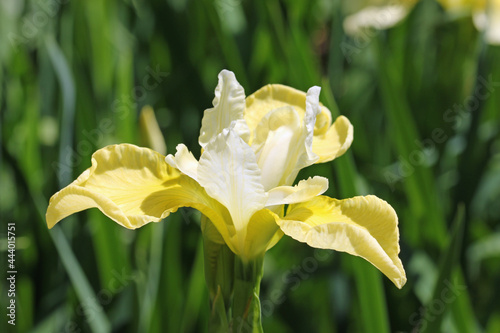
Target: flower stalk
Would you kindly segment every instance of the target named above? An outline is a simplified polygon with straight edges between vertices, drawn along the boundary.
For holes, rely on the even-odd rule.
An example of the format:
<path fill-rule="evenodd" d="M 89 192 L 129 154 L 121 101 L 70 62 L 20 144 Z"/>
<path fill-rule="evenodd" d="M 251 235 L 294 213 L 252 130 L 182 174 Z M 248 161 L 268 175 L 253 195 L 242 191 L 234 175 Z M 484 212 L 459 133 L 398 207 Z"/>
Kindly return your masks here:
<path fill-rule="evenodd" d="M 260 283 L 262 278 L 263 254 L 252 260 L 245 259 L 234 254 L 227 245 L 218 243 L 206 233 L 204 233 L 204 261 L 206 283 L 209 290 L 211 310 L 209 324 L 209 332 L 213 333 L 222 332 L 247 333 L 262 332 L 260 300 L 259 301 Z M 203 216 L 201 225 L 206 225 L 211 222 Z"/>
<path fill-rule="evenodd" d="M 232 321 L 230 327 L 230 332 L 247 333 L 254 333 L 263 332 L 261 322 L 261 309 L 259 297 L 260 289 L 260 284 L 263 272 L 263 255 L 249 262 L 245 262 L 239 257 L 235 257 L 235 276 L 232 315 Z"/>

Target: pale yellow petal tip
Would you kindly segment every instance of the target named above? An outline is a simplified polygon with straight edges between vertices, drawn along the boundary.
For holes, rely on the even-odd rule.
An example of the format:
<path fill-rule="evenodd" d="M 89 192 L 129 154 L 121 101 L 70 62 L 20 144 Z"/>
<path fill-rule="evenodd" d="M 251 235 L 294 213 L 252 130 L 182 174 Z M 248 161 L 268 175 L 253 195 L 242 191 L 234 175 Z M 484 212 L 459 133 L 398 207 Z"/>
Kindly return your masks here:
<path fill-rule="evenodd" d="M 313 152 L 317 154 L 320 158 L 316 163 L 322 163 L 331 161 L 343 155 L 350 147 L 353 141 L 354 133 L 354 129 L 348 118 L 344 116 L 339 116 L 332 125 L 331 125 L 326 133 L 322 135 L 315 135 L 313 141 Z"/>
<path fill-rule="evenodd" d="M 152 107 L 148 105 L 142 108 L 139 119 L 141 135 L 141 138 L 143 145 L 149 147 L 163 155 L 166 155 L 167 149 L 164 138 L 156 118 Z"/>
<path fill-rule="evenodd" d="M 278 84 L 267 84 L 256 91 L 245 99 L 248 108 L 255 99 L 259 99 L 263 100 L 267 99 L 280 101 L 289 104 L 295 104 L 301 107 L 305 107 L 305 103 L 306 93 L 286 85 Z"/>
<path fill-rule="evenodd" d="M 345 153 L 350 147 L 353 141 L 354 129 L 348 118 L 344 116 L 339 116 L 335 121 L 333 125 L 337 131 L 340 138 L 341 146 L 339 150 L 336 154 L 335 158 L 339 157 Z"/>
<path fill-rule="evenodd" d="M 46 221 L 48 229 L 52 229 L 59 220 L 55 217 L 53 215 L 50 204 L 49 205 L 49 206 L 46 213 Z"/>
<path fill-rule="evenodd" d="M 399 277 L 392 280 L 392 281 L 398 289 L 402 289 L 405 284 L 406 284 L 407 280 L 406 275 L 404 270 L 400 273 L 403 274 Z"/>

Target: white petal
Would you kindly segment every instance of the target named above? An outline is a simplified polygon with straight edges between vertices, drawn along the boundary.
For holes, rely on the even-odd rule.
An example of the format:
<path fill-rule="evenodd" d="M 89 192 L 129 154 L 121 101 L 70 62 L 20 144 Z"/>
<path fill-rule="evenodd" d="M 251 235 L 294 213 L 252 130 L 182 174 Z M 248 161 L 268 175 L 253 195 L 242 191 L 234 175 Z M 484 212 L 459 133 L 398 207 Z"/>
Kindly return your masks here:
<path fill-rule="evenodd" d="M 233 121 L 237 121 L 235 128 L 236 133 L 247 142 L 250 136 L 248 127 L 243 117 L 245 106 L 245 95 L 243 87 L 239 84 L 233 72 L 226 70 L 222 70 L 218 76 L 218 84 L 215 91 L 215 97 L 212 103 L 214 107 L 205 110 L 202 122 L 199 139 L 199 143 L 203 148 L 224 129 L 229 127 Z"/>
<path fill-rule="evenodd" d="M 473 20 L 476 27 L 479 31 L 484 31 L 484 35 L 487 43 L 494 45 L 500 45 L 500 0 L 493 0 L 486 3 L 485 7 L 475 11 L 473 16 Z"/>
<path fill-rule="evenodd" d="M 328 179 L 320 176 L 316 176 L 305 180 L 301 180 L 296 186 L 281 186 L 273 189 L 268 192 L 268 199 L 266 203 L 266 206 L 289 204 L 293 204 L 307 201 L 316 196 L 323 194 L 328 188 Z"/>
<path fill-rule="evenodd" d="M 294 108 L 290 106 L 281 107 L 270 112 L 263 117 L 256 129 L 255 139 L 252 145 L 256 151 L 259 166 L 262 171 L 262 182 L 266 190 L 282 185 L 291 185 L 294 181 L 299 171 L 303 168 L 315 163 L 319 158 L 312 149 L 316 117 L 321 111 L 319 100 L 320 88 L 315 86 L 309 89 L 306 96 L 305 107 L 306 111 L 304 116 L 302 126 L 300 123 L 300 117 Z"/>
<path fill-rule="evenodd" d="M 306 112 L 303 120 L 303 124 L 299 132 L 300 136 L 294 148 L 295 152 L 295 156 L 290 167 L 293 167 L 293 171 L 286 175 L 286 180 L 282 183 L 288 185 L 293 183 L 297 175 L 300 170 L 315 163 L 319 160 L 319 156 L 314 153 L 312 148 L 314 133 L 314 128 L 316 120 L 316 116 L 321 112 L 321 108 L 319 102 L 320 87 L 314 86 L 309 89 L 306 96 Z"/>
<path fill-rule="evenodd" d="M 366 33 L 366 29 L 373 28 L 380 30 L 389 28 L 395 25 L 407 16 L 409 10 L 409 6 L 397 5 L 390 5 L 386 6 L 369 6 L 356 13 L 349 16 L 344 20 L 343 25 L 344 29 L 348 35 L 354 36 L 359 34 Z"/>
<path fill-rule="evenodd" d="M 261 174 L 253 150 L 231 129 L 226 129 L 207 145 L 206 145 L 198 167 L 198 182 L 204 187 L 208 194 L 226 207 L 230 212 L 241 246 L 243 246 L 246 232 L 246 227 L 253 214 L 264 207 L 267 197 L 261 182 Z"/>
<path fill-rule="evenodd" d="M 197 169 L 199 163 L 193 155 L 184 144 L 180 144 L 176 146 L 177 151 L 174 157 L 171 153 L 167 157 L 166 155 L 165 161 L 171 166 L 181 171 L 181 172 L 197 181 L 198 177 L 197 173 L 198 173 Z"/>
<path fill-rule="evenodd" d="M 256 130 L 256 135 L 255 140 L 252 146 L 256 152 L 258 162 L 262 175 L 262 183 L 266 190 L 273 188 L 280 185 L 287 184 L 286 181 L 290 174 L 294 174 L 294 179 L 296 174 L 295 166 L 300 152 L 296 149 L 301 146 L 301 129 L 299 116 L 293 107 L 286 106 L 274 110 L 268 113 L 260 122 Z"/>
<path fill-rule="evenodd" d="M 316 162 L 320 158 L 313 152 L 312 148 L 314 132 L 314 128 L 316 120 L 317 115 L 321 113 L 321 108 L 319 102 L 319 96 L 321 88 L 317 86 L 312 86 L 308 91 L 306 97 L 306 113 L 304 119 L 304 124 L 306 132 L 305 144 L 305 148 L 307 156 L 303 161 L 304 166 L 299 167 L 302 168 L 308 166 Z"/>

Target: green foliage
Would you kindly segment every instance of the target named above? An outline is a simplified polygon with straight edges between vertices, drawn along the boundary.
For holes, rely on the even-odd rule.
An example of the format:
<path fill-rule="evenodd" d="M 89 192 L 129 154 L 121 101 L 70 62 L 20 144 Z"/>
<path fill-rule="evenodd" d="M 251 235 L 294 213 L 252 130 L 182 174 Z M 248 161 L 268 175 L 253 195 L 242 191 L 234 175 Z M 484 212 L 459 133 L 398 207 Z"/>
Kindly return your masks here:
<path fill-rule="evenodd" d="M 347 37 L 342 29 L 343 8 L 338 1 L 245 1 L 241 0 L 163 1 L 15 1 L 0 2 L 0 163 L 0 215 L 3 229 L 11 221 L 16 223 L 17 326 L 8 325 L 5 314 L 0 322 L 1 332 L 205 332 L 210 318 L 208 292 L 203 274 L 203 256 L 199 214 L 185 208 L 160 223 L 153 223 L 135 231 L 125 230 L 94 209 L 76 214 L 48 231 L 44 216 L 49 197 L 89 167 L 92 152 L 113 143 L 138 143 L 138 111 L 146 104 L 153 106 L 170 153 L 181 141 L 199 155 L 197 139 L 204 109 L 210 107 L 219 70 L 232 69 L 248 94 L 268 83 L 282 83 L 304 90 L 313 85 L 322 85 L 321 99 L 334 115 L 345 114 L 355 127 L 354 143 L 346 155 L 330 163 L 310 167 L 297 177 L 319 174 L 331 178 L 329 195 L 341 198 L 372 193 L 389 202 L 399 214 L 401 257 L 409 279 L 404 289 L 398 290 L 370 264 L 346 254 L 318 251 L 284 238 L 266 254 L 261 289 L 262 323 L 266 332 L 476 332 L 497 332 L 500 326 L 499 284 L 500 274 L 499 220 L 500 182 L 500 47 L 485 44 L 469 16 L 453 17 L 432 0 L 421 1 L 401 24 L 386 31 L 366 30 L 363 37 Z M 2 264 L 7 261 L 6 240 L 2 236 Z M 8 289 L 3 278 L 1 293 L 4 300 Z"/>

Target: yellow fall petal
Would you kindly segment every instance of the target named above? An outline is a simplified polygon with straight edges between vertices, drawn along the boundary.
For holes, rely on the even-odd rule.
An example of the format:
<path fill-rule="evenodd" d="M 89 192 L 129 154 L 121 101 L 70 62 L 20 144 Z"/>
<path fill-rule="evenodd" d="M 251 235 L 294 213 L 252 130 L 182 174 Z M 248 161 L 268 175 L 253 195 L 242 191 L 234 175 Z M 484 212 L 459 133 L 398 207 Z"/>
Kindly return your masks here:
<path fill-rule="evenodd" d="M 397 215 L 388 203 L 374 196 L 356 197 L 344 200 L 336 200 L 322 195 L 307 202 L 290 206 L 285 217 L 278 222 L 282 231 L 293 238 L 317 248 L 337 250 L 361 257 L 370 262 L 389 278 L 399 289 L 406 283 L 406 275 L 399 256 L 399 236 Z"/>
<path fill-rule="evenodd" d="M 166 163 L 164 156 L 152 150 L 127 144 L 109 146 L 95 152 L 92 157 L 92 166 L 81 174 L 74 182 L 52 196 L 50 200 L 46 215 L 47 224 L 50 229 L 60 220 L 74 213 L 91 208 L 97 208 L 112 220 L 129 229 L 134 229 L 142 226 L 150 222 L 158 222 L 180 207 L 193 207 L 209 218 L 232 250 L 237 251 L 232 245 L 235 241 L 236 233 L 227 209 L 214 199 L 207 195 L 206 191 L 194 180 L 180 173 Z"/>
<path fill-rule="evenodd" d="M 144 204 L 145 199 L 152 193 L 171 187 L 180 175 L 178 171 L 168 166 L 164 161 L 163 155 L 149 149 L 127 144 L 120 144 L 106 147 L 95 152 L 92 157 L 92 166 L 81 174 L 74 182 L 52 196 L 47 210 L 46 217 L 49 228 L 53 227 L 57 222 L 69 215 L 93 207 L 100 209 L 103 213 L 126 228 L 134 229 L 152 221 L 158 221 L 166 217 L 169 213 L 161 202 L 151 202 L 147 205 Z"/>

